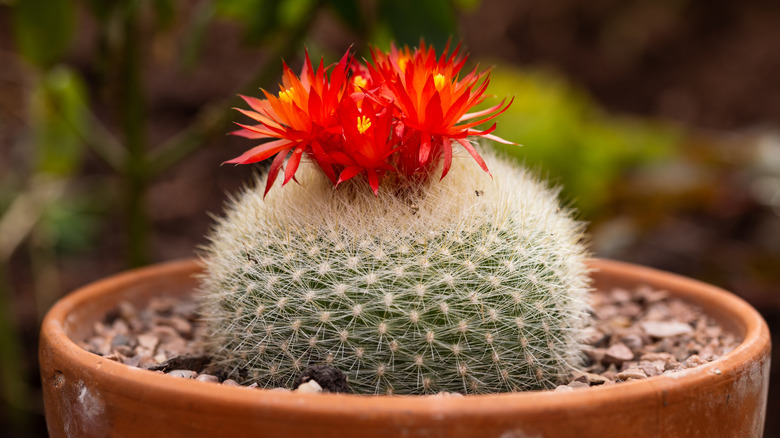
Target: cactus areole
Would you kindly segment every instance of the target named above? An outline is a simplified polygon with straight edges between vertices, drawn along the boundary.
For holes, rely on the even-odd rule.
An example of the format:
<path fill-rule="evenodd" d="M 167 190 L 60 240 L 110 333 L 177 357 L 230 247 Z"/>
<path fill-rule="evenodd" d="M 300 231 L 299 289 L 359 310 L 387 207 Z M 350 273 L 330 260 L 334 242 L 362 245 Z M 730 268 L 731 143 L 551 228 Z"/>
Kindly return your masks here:
<path fill-rule="evenodd" d="M 205 270 L 201 283 L 202 309 L 213 359 L 235 378 L 268 387 L 289 387 L 308 365 L 329 364 L 345 372 L 352 392 L 368 394 L 489 393 L 549 388 L 578 365 L 581 354 L 580 336 L 587 322 L 588 275 L 582 225 L 557 200 L 558 193 L 523 169 L 475 147 L 478 138 L 507 142 L 491 134 L 496 124 L 482 131 L 475 127 L 491 120 L 509 107 L 504 102 L 484 110 L 468 112 L 484 99 L 489 74 L 475 69 L 461 77 L 464 58 L 446 48 L 439 57 L 422 42 L 417 49 L 372 50 L 371 62 L 358 62 L 349 53 L 327 70 L 321 61 L 316 72 L 307 56 L 300 78 L 286 66 L 278 95 L 263 91 L 265 99 L 244 97 L 251 110 L 239 110 L 258 123 L 244 126 L 234 134 L 267 141 L 228 162 L 241 164 L 274 158 L 266 175 L 229 202 L 226 216 L 218 220 L 202 256 Z"/>

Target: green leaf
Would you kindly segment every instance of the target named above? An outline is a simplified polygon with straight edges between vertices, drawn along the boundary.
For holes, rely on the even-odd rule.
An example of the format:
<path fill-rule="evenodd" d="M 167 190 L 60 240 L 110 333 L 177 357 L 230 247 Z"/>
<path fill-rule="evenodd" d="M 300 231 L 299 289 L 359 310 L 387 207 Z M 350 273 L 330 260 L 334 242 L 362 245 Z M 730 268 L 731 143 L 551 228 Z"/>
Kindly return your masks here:
<path fill-rule="evenodd" d="M 100 207 L 106 205 L 107 191 L 104 187 L 91 187 L 91 193 L 70 193 L 65 197 L 56 200 L 48 205 L 41 219 L 39 228 L 48 235 L 57 250 L 63 253 L 71 253 L 89 250 L 94 247 L 100 232 L 102 215 L 107 212 Z"/>
<path fill-rule="evenodd" d="M 379 16 L 387 22 L 397 44 L 402 45 L 417 46 L 421 37 L 425 39 L 426 43 L 432 44 L 439 50 L 444 47 L 448 40 L 457 33 L 456 21 L 453 7 L 448 0 L 381 0 L 379 4 Z"/>
<path fill-rule="evenodd" d="M 46 67 L 53 65 L 63 56 L 70 43 L 75 22 L 75 7 L 67 0 L 24 0 L 16 3 L 12 9 L 13 31 L 17 47 L 21 54 L 31 62 L 39 66 Z"/>
<path fill-rule="evenodd" d="M 86 89 L 80 77 L 72 71 L 64 67 L 56 67 L 41 78 L 31 93 L 30 112 L 30 123 L 33 128 L 32 139 L 36 154 L 36 171 L 59 175 L 69 175 L 76 171 L 81 162 L 85 148 L 83 136 L 87 129 L 87 98 Z"/>

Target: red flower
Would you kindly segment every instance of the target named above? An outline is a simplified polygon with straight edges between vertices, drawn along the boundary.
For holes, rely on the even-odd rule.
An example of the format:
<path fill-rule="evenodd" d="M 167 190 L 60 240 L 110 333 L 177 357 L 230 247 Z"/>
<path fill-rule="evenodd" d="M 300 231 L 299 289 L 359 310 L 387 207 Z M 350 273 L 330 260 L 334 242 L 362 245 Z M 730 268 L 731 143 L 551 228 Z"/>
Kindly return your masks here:
<path fill-rule="evenodd" d="M 452 159 L 452 141 L 456 141 L 464 147 L 485 171 L 489 173 L 486 165 L 466 137 L 472 136 L 484 136 L 502 142 L 511 143 L 491 135 L 495 125 L 483 131 L 471 129 L 492 119 L 505 111 L 511 103 L 504 106 L 504 101 L 495 106 L 476 113 L 467 113 L 471 108 L 484 100 L 484 94 L 489 82 L 489 72 L 478 73 L 476 68 L 462 79 L 457 77 L 467 58 L 458 58 L 459 46 L 448 56 L 449 43 L 438 60 L 432 47 L 427 47 L 422 40 L 419 48 L 412 54 L 407 47 L 400 52 L 393 47 L 389 56 L 373 50 L 374 60 L 384 79 L 384 84 L 395 98 L 396 114 L 398 122 L 397 130 L 402 139 L 401 154 L 399 164 L 405 174 L 411 174 L 430 167 L 440 158 L 444 159 L 442 178 L 448 173 Z M 472 120 L 462 124 L 457 123 Z"/>
<path fill-rule="evenodd" d="M 349 54 L 345 54 L 333 70 L 329 81 L 325 76 L 325 70 L 322 60 L 315 73 L 307 53 L 300 80 L 285 64 L 283 80 L 278 97 L 263 90 L 265 100 L 245 96 L 241 96 L 251 107 L 252 111 L 238 109 L 244 114 L 259 122 L 257 125 L 238 125 L 243 128 L 232 134 L 254 139 L 276 138 L 277 140 L 262 144 L 227 162 L 238 164 L 247 164 L 261 161 L 276 155 L 270 167 L 265 193 L 270 189 L 288 154 L 293 151 L 285 169 L 284 185 L 293 178 L 304 152 L 314 158 L 332 181 L 336 181 L 335 172 L 327 161 L 323 144 L 342 132 L 336 116 L 336 111 L 344 95 Z"/>
<path fill-rule="evenodd" d="M 338 115 L 343 131 L 342 149 L 330 152 L 329 156 L 343 168 L 339 177 L 339 183 L 350 179 L 361 173 L 366 173 L 369 184 L 376 195 L 381 175 L 395 170 L 388 162 L 388 158 L 395 152 L 392 131 L 392 108 L 384 106 L 365 98 L 357 100 L 353 98 L 345 98 L 340 106 Z"/>
<path fill-rule="evenodd" d="M 494 107 L 468 114 L 470 109 L 484 100 L 484 94 L 489 82 L 489 72 L 478 73 L 476 68 L 461 79 L 459 75 L 466 59 L 458 56 L 460 45 L 449 55 L 449 43 L 438 60 L 432 47 L 427 47 L 421 40 L 420 48 L 412 52 L 407 46 L 399 50 L 393 45 L 389 53 L 372 50 L 373 65 L 357 62 L 346 53 L 327 79 L 322 60 L 315 73 L 307 53 L 300 79 L 285 65 L 283 79 L 278 97 L 263 90 L 265 100 L 242 96 L 252 110 L 238 110 L 260 123 L 244 126 L 233 134 L 255 139 L 276 139 L 251 149 L 228 163 L 249 164 L 275 156 L 270 167 L 265 192 L 269 191 L 288 156 L 283 185 L 293 178 L 304 153 L 315 161 L 335 185 L 364 173 L 375 195 L 384 174 L 398 172 L 407 178 L 427 179 L 437 164 L 443 159 L 442 179 L 449 172 L 452 160 L 452 142 L 456 141 L 464 147 L 484 170 L 489 173 L 487 166 L 469 141 L 468 137 L 481 136 L 512 144 L 491 134 L 496 124 L 483 131 L 475 130 L 475 126 L 491 120 L 506 110 L 511 103 L 502 102 Z"/>

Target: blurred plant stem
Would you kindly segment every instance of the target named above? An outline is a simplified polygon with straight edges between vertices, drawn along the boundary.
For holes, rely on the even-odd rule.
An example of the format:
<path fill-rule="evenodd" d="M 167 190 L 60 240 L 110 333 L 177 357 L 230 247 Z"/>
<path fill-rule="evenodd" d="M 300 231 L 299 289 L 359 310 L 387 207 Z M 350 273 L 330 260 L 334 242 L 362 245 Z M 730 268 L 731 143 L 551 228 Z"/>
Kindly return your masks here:
<path fill-rule="evenodd" d="M 148 262 L 148 245 L 149 223 L 145 201 L 145 196 L 148 185 L 149 174 L 146 168 L 146 143 L 145 139 L 146 119 L 141 59 L 139 13 L 138 7 L 129 6 L 124 14 L 122 28 L 123 39 L 119 51 L 119 63 L 118 106 L 120 110 L 121 128 L 127 154 L 123 169 L 124 208 L 127 228 L 127 261 L 130 266 L 139 266 Z"/>

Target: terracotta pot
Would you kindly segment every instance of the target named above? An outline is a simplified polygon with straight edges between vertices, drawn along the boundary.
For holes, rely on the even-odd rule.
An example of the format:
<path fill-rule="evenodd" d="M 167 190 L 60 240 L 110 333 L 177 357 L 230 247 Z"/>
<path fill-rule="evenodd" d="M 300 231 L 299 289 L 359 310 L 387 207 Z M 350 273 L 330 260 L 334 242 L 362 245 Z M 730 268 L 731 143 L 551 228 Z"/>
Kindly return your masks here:
<path fill-rule="evenodd" d="M 641 283 L 668 290 L 671 294 L 700 305 L 710 315 L 745 339 L 738 348 L 716 361 L 682 372 L 608 386 L 568 392 L 551 391 L 458 397 L 390 396 L 364 396 L 337 394 L 297 394 L 221 386 L 211 383 L 184 380 L 119 364 L 81 349 L 72 340 L 86 338 L 92 326 L 122 299 L 140 304 L 155 294 L 191 294 L 198 268 L 194 261 L 172 262 L 120 274 L 87 286 L 61 299 L 42 322 L 40 357 L 47 424 L 51 437 L 189 437 L 203 436 L 336 437 L 366 436 L 515 437 L 762 437 L 765 418 L 770 362 L 770 338 L 767 325 L 755 310 L 734 295 L 703 283 L 662 272 L 620 262 L 593 260 L 595 285 L 604 288 L 616 286 L 630 288 Z"/>

